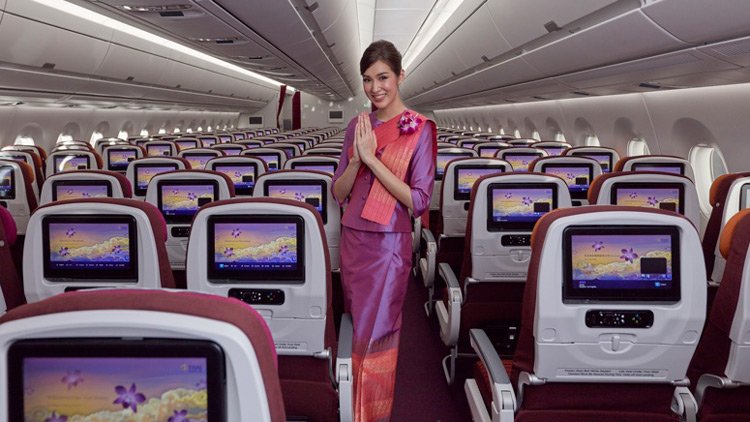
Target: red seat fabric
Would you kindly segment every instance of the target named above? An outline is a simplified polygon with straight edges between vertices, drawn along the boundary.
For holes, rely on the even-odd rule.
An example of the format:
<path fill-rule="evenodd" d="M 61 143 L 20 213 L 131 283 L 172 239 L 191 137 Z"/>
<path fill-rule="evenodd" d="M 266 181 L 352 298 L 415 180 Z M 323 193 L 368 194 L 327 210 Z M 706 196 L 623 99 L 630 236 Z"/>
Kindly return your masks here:
<path fill-rule="evenodd" d="M 6 208 L 0 207 L 0 268 L 2 268 L 2 276 L 0 276 L 0 294 L 2 294 L 7 308 L 9 310 L 26 303 L 25 297 L 23 292 L 22 281 L 19 275 L 14 261 L 11 247 L 15 244 L 17 237 L 15 221 L 10 213 Z"/>
<path fill-rule="evenodd" d="M 737 179 L 745 177 L 750 177 L 750 172 L 738 173 L 725 174 L 714 180 L 711 186 L 709 194 L 709 201 L 712 206 L 712 210 L 706 226 L 705 233 L 702 242 L 702 246 L 706 267 L 707 274 L 710 278 L 713 272 L 715 261 L 715 249 L 721 233 L 721 226 L 723 218 L 726 199 L 732 184 Z"/>

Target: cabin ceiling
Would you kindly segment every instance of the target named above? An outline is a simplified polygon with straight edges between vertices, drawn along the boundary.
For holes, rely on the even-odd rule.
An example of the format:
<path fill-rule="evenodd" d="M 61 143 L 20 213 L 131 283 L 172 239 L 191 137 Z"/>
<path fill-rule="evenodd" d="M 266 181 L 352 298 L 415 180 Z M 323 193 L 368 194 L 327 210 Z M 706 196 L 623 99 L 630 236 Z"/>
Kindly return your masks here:
<path fill-rule="evenodd" d="M 750 82 L 750 9 L 746 0 L 503 0 L 458 0 L 462 4 L 440 25 L 432 24 L 450 0 L 67 0 L 71 2 L 189 46 L 331 102 L 349 99 L 362 89 L 358 66 L 362 48 L 373 39 L 390 39 L 404 53 L 413 53 L 421 30 L 436 29 L 436 34 L 406 67 L 407 78 L 400 90 L 409 105 L 426 110 L 516 102 L 521 102 Z M 275 100 L 272 83 L 237 94 L 228 78 L 219 89 L 201 79 L 198 72 L 185 83 L 173 84 L 171 90 L 188 89 L 197 108 L 204 100 L 215 107 L 223 101 L 227 107 L 254 111 Z M 102 72 L 126 79 L 113 98 L 128 97 L 129 84 L 145 80 L 134 72 L 148 73 L 147 68 L 129 69 L 126 74 L 116 69 L 100 68 L 93 62 L 89 85 L 97 84 Z M 159 98 L 161 87 L 152 94 L 134 98 L 171 102 L 170 97 Z M 153 64 L 155 71 L 170 74 L 172 68 L 158 67 L 158 56 Z M 115 40 L 102 54 L 119 48 Z M 6 0 L 19 8 L 22 1 Z M 23 68 L 22 72 L 49 72 Z M 4 76 L 16 71 L 10 66 Z"/>

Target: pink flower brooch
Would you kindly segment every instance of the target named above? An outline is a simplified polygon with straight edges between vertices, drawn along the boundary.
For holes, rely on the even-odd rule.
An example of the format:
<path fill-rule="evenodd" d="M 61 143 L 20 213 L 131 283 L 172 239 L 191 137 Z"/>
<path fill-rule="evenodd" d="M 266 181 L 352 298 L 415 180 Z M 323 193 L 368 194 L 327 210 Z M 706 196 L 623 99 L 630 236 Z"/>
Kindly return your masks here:
<path fill-rule="evenodd" d="M 405 111 L 400 118 L 398 123 L 398 127 L 402 135 L 407 134 L 405 135 L 413 134 L 418 128 L 422 121 L 420 118 L 413 114 L 408 111 Z"/>

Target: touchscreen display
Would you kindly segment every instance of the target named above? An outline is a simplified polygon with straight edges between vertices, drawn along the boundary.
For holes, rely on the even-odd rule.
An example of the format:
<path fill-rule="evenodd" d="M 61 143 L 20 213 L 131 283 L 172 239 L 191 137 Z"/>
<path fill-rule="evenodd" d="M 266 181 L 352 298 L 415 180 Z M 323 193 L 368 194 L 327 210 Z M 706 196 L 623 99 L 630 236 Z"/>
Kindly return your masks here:
<path fill-rule="evenodd" d="M 649 171 L 664 172 L 682 175 L 684 174 L 684 167 L 682 164 L 660 163 L 634 163 L 631 167 L 633 171 Z"/>
<path fill-rule="evenodd" d="M 55 173 L 77 170 L 84 170 L 89 168 L 89 157 L 84 155 L 56 155 L 54 158 L 54 163 Z"/>
<path fill-rule="evenodd" d="M 436 162 L 436 180 L 442 180 L 448 163 L 453 160 L 459 158 L 467 157 L 471 157 L 474 155 L 470 153 L 442 153 L 438 152 Z"/>
<path fill-rule="evenodd" d="M 0 166 L 0 199 L 15 199 L 15 179 L 14 170 L 12 166 Z"/>
<path fill-rule="evenodd" d="M 257 170 L 255 164 L 213 164 L 214 170 L 225 174 L 230 177 L 234 185 L 236 195 L 251 195 L 252 193 L 255 182 Z"/>
<path fill-rule="evenodd" d="M 130 149 L 120 149 L 108 148 L 106 151 L 108 155 L 109 161 L 109 170 L 116 171 L 123 171 L 127 170 L 129 163 L 137 159 L 137 151 Z"/>
<path fill-rule="evenodd" d="M 293 164 L 293 169 L 298 170 L 308 170 L 319 171 L 327 173 L 331 175 L 335 173 L 336 168 L 335 164 L 331 163 L 326 163 L 322 164 Z"/>
<path fill-rule="evenodd" d="M 541 156 L 538 154 L 521 154 L 507 153 L 502 156 L 502 159 L 510 163 L 512 167 L 514 172 L 527 172 L 529 164 L 536 159 Z"/>
<path fill-rule="evenodd" d="M 167 221 L 174 221 L 174 218 L 183 219 L 189 222 L 192 217 L 198 210 L 202 206 L 215 200 L 215 192 L 216 188 L 215 184 L 198 184 L 194 183 L 182 184 L 173 184 L 173 181 L 164 181 L 159 183 L 159 208 L 167 219 Z"/>
<path fill-rule="evenodd" d="M 170 156 L 172 153 L 172 146 L 168 144 L 159 144 L 155 145 L 147 145 L 146 149 L 148 156 Z"/>
<path fill-rule="evenodd" d="M 294 181 L 288 180 L 268 180 L 264 186 L 264 193 L 267 197 L 293 200 L 306 203 L 311 205 L 321 214 L 324 224 L 327 222 L 325 208 L 327 197 L 327 192 L 325 186 L 325 182 L 314 180 L 298 180 Z"/>
<path fill-rule="evenodd" d="M 469 200 L 471 191 L 476 180 L 485 175 L 500 173 L 504 172 L 504 166 L 486 166 L 488 165 L 479 166 L 463 165 L 459 164 L 454 167 L 455 171 L 455 179 L 454 200 Z"/>
<path fill-rule="evenodd" d="M 57 181 L 53 183 L 53 201 L 73 199 L 111 197 L 111 187 L 109 183 L 105 181 L 92 181 L 88 182 L 82 181 Z"/>
<path fill-rule="evenodd" d="M 159 174 L 171 171 L 177 170 L 177 165 L 173 164 L 156 164 L 152 165 L 134 164 L 135 168 L 134 167 L 136 182 L 136 186 L 135 193 L 140 196 L 144 196 L 146 194 L 149 183 L 153 177 Z"/>
<path fill-rule="evenodd" d="M 492 209 L 491 218 L 493 222 L 500 223 L 535 223 L 541 216 L 555 208 L 555 188 L 542 188 L 492 187 L 490 191 L 492 202 Z"/>
<path fill-rule="evenodd" d="M 681 199 L 683 195 L 682 185 L 676 184 L 669 186 L 650 186 L 646 183 L 641 184 L 613 184 L 613 198 L 615 205 L 646 207 L 663 209 L 683 213 L 684 209 Z"/>
<path fill-rule="evenodd" d="M 587 192 L 591 178 L 592 168 L 587 165 L 578 166 L 562 165 L 543 165 L 541 170 L 545 173 L 555 175 L 561 177 L 567 184 L 571 194 L 578 193 L 583 193 Z"/>
<path fill-rule="evenodd" d="M 185 153 L 182 158 L 188 161 L 192 169 L 201 169 L 199 170 L 205 169 L 207 162 L 211 159 L 216 157 L 216 155 L 210 154 L 189 154 Z"/>

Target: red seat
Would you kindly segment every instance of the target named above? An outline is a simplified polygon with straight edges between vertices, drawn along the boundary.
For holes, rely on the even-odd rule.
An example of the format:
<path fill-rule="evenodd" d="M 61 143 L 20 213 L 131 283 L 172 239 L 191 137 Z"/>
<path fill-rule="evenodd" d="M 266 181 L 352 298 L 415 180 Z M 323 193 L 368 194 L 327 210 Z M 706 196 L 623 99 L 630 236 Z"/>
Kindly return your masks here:
<path fill-rule="evenodd" d="M 0 276 L 0 314 L 6 311 L 26 303 L 23 293 L 23 287 L 12 252 L 12 248 L 17 239 L 16 226 L 14 219 L 7 209 L 0 207 L 0 268 L 2 268 L 2 276 Z"/>

